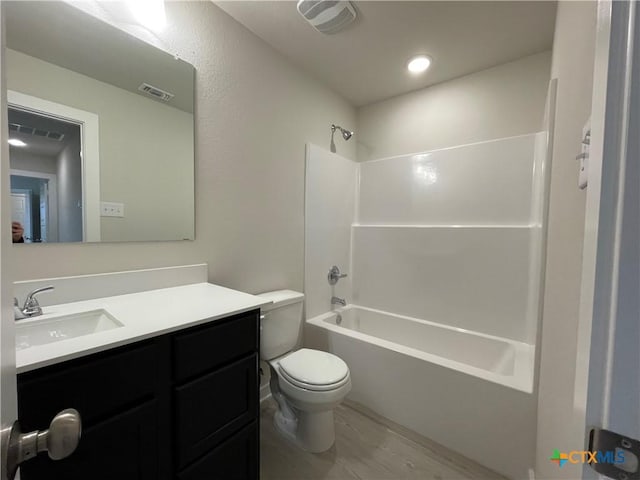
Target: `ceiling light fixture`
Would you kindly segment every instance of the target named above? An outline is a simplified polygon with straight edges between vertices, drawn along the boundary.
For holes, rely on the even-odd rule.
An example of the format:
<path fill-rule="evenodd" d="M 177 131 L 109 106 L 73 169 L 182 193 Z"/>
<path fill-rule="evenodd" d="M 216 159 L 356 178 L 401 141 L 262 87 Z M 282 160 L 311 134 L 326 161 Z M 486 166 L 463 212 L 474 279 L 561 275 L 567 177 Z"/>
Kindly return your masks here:
<path fill-rule="evenodd" d="M 407 69 L 413 74 L 417 74 L 425 72 L 429 67 L 431 63 L 431 58 L 426 55 L 418 55 L 411 58 L 407 64 Z"/>
<path fill-rule="evenodd" d="M 166 25 L 166 17 L 164 0 L 126 0 L 129 8 L 136 20 L 143 26 L 153 31 L 161 31 Z"/>
<path fill-rule="evenodd" d="M 12 146 L 19 147 L 23 147 L 27 146 L 27 144 L 19 139 L 12 138 L 8 140 L 8 143 Z"/>

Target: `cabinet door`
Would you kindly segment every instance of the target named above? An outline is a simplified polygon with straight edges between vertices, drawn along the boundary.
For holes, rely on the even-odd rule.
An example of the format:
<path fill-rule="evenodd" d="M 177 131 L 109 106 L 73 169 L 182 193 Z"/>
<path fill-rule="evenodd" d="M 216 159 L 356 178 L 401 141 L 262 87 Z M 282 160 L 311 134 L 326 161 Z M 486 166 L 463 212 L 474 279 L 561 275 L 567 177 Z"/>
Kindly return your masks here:
<path fill-rule="evenodd" d="M 178 475 L 178 480 L 258 480 L 258 439 L 256 421 L 227 440 L 221 445 L 197 461 Z"/>
<path fill-rule="evenodd" d="M 21 480 L 155 480 L 159 478 L 158 459 L 157 402 L 151 401 L 105 420 L 84 430 L 77 450 L 67 459 L 56 461 L 50 460 L 45 453 L 25 463 L 21 468 Z"/>
<path fill-rule="evenodd" d="M 259 414 L 258 393 L 258 356 L 254 354 L 175 389 L 175 410 L 174 427 L 178 470 L 216 447 L 221 441 L 257 418 Z"/>

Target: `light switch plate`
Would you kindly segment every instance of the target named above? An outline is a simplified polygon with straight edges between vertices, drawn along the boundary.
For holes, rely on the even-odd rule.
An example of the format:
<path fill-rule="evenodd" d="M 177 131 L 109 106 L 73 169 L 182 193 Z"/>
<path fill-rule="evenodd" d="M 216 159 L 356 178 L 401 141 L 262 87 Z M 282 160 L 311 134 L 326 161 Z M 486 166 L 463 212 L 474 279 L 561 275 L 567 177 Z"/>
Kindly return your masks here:
<path fill-rule="evenodd" d="M 100 207 L 102 217 L 124 217 L 124 203 L 108 202 L 101 202 L 101 209 Z"/>

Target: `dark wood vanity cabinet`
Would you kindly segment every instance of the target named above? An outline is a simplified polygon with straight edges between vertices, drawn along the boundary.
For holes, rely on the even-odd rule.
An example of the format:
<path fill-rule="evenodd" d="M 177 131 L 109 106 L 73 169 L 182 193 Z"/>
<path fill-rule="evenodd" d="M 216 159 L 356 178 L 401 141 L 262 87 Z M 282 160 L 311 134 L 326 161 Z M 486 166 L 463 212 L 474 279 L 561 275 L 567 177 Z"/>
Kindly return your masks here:
<path fill-rule="evenodd" d="M 82 437 L 77 450 L 67 459 L 52 462 L 45 453 L 23 464 L 20 475 L 23 480 L 115 480 L 162 480 L 166 479 L 193 480 L 249 480 L 258 478 L 259 377 L 258 372 L 259 311 L 255 310 L 228 318 L 18 375 L 19 416 L 23 432 L 46 429 L 54 415 L 65 408 L 75 408 L 80 412 L 83 424 Z"/>
<path fill-rule="evenodd" d="M 66 408 L 74 408 L 80 412 L 83 424 L 82 437 L 77 450 L 69 458 L 53 462 L 44 453 L 22 465 L 21 479 L 62 479 L 71 480 L 92 478 L 97 480 L 118 478 L 127 479 L 171 478 L 159 472 L 168 465 L 160 465 L 155 459 L 164 459 L 170 450 L 169 387 L 170 358 L 167 339 L 161 338 L 112 350 L 30 372 L 18 376 L 18 402 L 20 423 L 23 431 L 45 430 L 55 414 Z"/>

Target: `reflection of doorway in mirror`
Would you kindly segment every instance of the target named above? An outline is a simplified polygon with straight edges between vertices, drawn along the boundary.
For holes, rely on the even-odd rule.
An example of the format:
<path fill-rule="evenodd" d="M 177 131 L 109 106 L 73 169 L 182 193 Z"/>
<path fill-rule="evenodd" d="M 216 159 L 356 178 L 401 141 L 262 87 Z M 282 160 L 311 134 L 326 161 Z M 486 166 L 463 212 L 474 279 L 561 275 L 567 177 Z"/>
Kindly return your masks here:
<path fill-rule="evenodd" d="M 50 242 L 83 242 L 84 234 L 83 203 L 82 132 L 81 125 L 67 119 L 63 120 L 45 112 L 38 112 L 12 105 L 8 110 L 10 145 L 11 192 L 25 196 L 29 211 L 25 215 L 29 228 L 25 225 L 25 241 L 33 243 Z"/>
<path fill-rule="evenodd" d="M 8 91 L 10 139 L 16 140 L 10 147 L 10 158 L 11 168 L 30 172 L 43 179 L 52 174 L 57 177 L 57 181 L 49 181 L 32 188 L 32 222 L 35 242 L 75 242 L 100 240 L 100 213 L 99 209 L 100 187 L 99 173 L 100 169 L 98 135 L 99 124 L 98 115 L 61 104 L 13 91 Z"/>
<path fill-rule="evenodd" d="M 55 242 L 59 241 L 58 236 L 58 214 L 57 175 L 23 170 L 10 169 L 10 174 L 12 199 L 17 194 L 27 195 L 28 209 L 26 214 L 21 212 L 16 199 L 12 204 L 12 220 L 21 222 L 25 230 L 24 238 L 26 243 Z M 23 221 L 16 217 L 26 215 L 27 219 Z M 31 225 L 27 228 L 25 221 Z"/>

